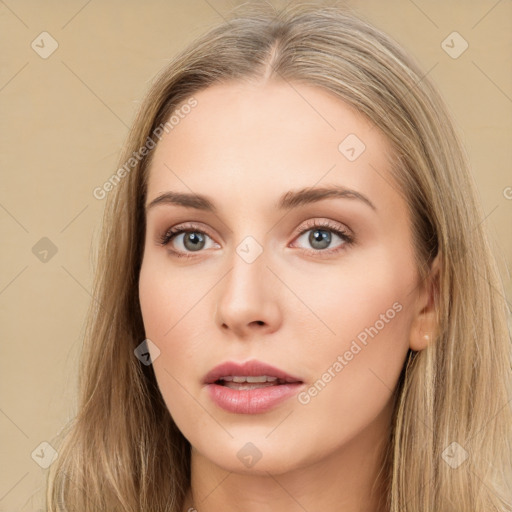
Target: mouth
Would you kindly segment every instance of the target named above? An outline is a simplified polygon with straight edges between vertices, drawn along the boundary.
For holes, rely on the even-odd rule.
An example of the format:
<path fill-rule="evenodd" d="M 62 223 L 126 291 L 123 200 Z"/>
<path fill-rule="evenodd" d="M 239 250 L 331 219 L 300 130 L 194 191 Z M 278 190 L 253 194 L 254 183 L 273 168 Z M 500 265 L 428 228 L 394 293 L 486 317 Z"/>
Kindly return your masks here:
<path fill-rule="evenodd" d="M 303 380 L 277 368 L 256 360 L 252 360 L 244 363 L 226 362 L 212 369 L 205 377 L 203 381 L 213 402 L 221 408 L 229 412 L 239 414 L 252 414 L 266 412 L 297 393 L 300 387 L 304 384 Z"/>

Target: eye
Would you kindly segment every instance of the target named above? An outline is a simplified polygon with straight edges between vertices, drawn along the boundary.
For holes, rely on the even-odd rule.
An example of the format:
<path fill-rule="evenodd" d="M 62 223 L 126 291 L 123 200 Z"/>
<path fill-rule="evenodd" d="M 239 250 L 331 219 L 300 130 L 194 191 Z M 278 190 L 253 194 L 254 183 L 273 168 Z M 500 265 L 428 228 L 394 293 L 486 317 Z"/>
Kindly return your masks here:
<path fill-rule="evenodd" d="M 305 228 L 301 231 L 297 240 L 309 245 L 312 249 L 305 248 L 306 252 L 317 253 L 321 252 L 331 254 L 339 251 L 354 243 L 354 237 L 340 225 L 338 225 L 326 220 L 315 220 L 307 222 Z M 337 237 L 341 242 L 335 248 L 329 247 Z"/>
<path fill-rule="evenodd" d="M 192 257 L 187 253 L 200 252 L 204 249 L 211 248 L 211 246 L 217 246 L 219 245 L 214 243 L 207 247 L 207 241 L 214 242 L 209 235 L 195 225 L 191 224 L 189 225 L 182 225 L 170 228 L 160 237 L 159 242 L 161 245 L 166 246 L 170 245 L 174 247 L 169 249 L 178 257 Z"/>
<path fill-rule="evenodd" d="M 340 225 L 332 223 L 331 221 L 315 219 L 306 223 L 296 240 L 309 244 L 312 249 L 298 247 L 302 250 L 317 255 L 321 253 L 327 255 L 335 253 L 353 244 L 355 240 L 353 236 Z M 177 257 L 183 257 L 187 258 L 194 257 L 194 253 L 199 253 L 204 249 L 215 247 L 220 247 L 205 231 L 195 224 L 183 224 L 168 229 L 158 240 L 159 244 L 163 246 L 169 246 L 169 250 Z M 335 248 L 329 247 L 336 238 L 341 242 Z"/>

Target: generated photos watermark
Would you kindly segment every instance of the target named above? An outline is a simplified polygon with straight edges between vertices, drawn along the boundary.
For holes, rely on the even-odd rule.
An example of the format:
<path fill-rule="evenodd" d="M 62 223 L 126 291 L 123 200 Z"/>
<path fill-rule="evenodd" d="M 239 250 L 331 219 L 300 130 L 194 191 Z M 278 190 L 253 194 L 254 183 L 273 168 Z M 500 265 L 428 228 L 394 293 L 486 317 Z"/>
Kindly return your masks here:
<path fill-rule="evenodd" d="M 397 314 L 404 308 L 399 302 L 395 302 L 385 313 L 380 314 L 379 319 L 371 326 L 364 329 L 351 341 L 350 348 L 341 355 L 338 355 L 336 359 L 325 371 L 319 379 L 314 382 L 311 386 L 297 395 L 298 402 L 304 405 L 309 404 L 313 398 L 317 396 L 349 363 L 358 354 L 368 345 L 369 338 L 374 339 Z"/>
<path fill-rule="evenodd" d="M 190 97 L 187 102 L 178 109 L 175 112 L 166 123 L 162 123 L 154 129 L 151 136 L 148 136 L 143 146 L 140 147 L 138 151 L 134 151 L 129 159 L 99 187 L 94 188 L 93 195 L 96 199 L 101 200 L 105 199 L 108 193 L 118 186 L 123 178 L 127 176 L 130 172 L 150 151 L 156 147 L 157 143 L 156 139 L 161 140 L 165 132 L 168 133 L 173 129 L 191 112 L 192 108 L 196 107 L 198 103 L 194 97 Z"/>

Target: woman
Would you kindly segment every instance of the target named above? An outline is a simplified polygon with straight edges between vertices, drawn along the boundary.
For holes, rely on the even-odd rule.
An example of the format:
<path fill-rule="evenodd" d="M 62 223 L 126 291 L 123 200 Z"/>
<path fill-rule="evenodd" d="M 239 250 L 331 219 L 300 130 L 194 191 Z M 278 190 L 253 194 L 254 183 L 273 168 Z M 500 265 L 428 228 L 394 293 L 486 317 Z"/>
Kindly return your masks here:
<path fill-rule="evenodd" d="M 51 472 L 48 490 L 48 510 L 163 511 L 261 510 L 428 511 L 511 511 L 512 503 L 510 339 L 503 288 L 485 236 L 466 157 L 440 97 L 413 61 L 386 35 L 341 8 L 296 5 L 275 13 L 269 8 L 246 9 L 193 43 L 162 72 L 139 110 L 117 172 L 102 193 L 109 193 L 98 269 L 81 370 L 79 413 L 69 428 Z"/>

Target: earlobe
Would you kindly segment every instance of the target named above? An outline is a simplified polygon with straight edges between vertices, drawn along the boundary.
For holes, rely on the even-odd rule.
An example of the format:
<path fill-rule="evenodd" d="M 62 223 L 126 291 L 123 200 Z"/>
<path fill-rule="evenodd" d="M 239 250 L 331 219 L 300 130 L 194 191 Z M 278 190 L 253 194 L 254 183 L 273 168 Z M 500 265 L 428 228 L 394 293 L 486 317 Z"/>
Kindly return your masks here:
<path fill-rule="evenodd" d="M 433 262 L 429 274 L 422 284 L 420 292 L 418 294 L 417 310 L 416 315 L 411 326 L 409 347 L 414 351 L 420 351 L 424 349 L 435 340 L 438 329 L 438 300 L 439 286 L 440 264 L 440 257 L 438 253 Z"/>
<path fill-rule="evenodd" d="M 410 344 L 410 348 L 414 351 L 420 351 L 425 349 L 432 342 L 433 338 L 433 333 L 429 332 L 423 332 L 423 334 L 419 328 L 416 332 L 411 332 Z"/>

